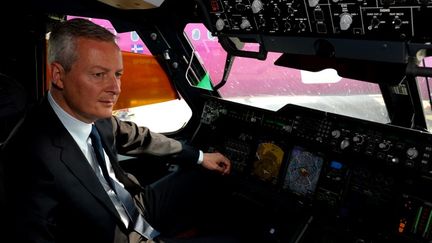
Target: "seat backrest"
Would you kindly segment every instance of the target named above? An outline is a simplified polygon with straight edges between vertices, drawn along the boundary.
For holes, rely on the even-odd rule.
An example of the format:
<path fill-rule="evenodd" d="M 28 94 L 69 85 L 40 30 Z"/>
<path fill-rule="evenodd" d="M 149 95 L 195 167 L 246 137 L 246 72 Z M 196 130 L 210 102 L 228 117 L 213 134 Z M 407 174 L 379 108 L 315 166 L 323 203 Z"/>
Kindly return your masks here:
<path fill-rule="evenodd" d="M 11 132 L 16 125 L 16 123 L 20 120 L 26 109 L 27 102 L 25 89 L 15 80 L 8 76 L 4 74 L 0 73 L 0 144 L 4 143 L 4 142 Z"/>
<path fill-rule="evenodd" d="M 6 195 L 4 183 L 5 174 L 3 166 L 2 156 L 2 152 L 4 145 L 20 125 L 22 123 L 26 109 L 27 103 L 25 90 L 18 82 L 6 75 L 0 73 L 0 242 L 2 242 L 6 232 L 8 223 L 5 218 L 6 212 Z"/>
<path fill-rule="evenodd" d="M 16 81 L 8 76 L 0 73 L 0 144 L 4 143 L 10 133 L 16 125 L 23 115 L 26 109 L 27 102 L 25 89 Z"/>

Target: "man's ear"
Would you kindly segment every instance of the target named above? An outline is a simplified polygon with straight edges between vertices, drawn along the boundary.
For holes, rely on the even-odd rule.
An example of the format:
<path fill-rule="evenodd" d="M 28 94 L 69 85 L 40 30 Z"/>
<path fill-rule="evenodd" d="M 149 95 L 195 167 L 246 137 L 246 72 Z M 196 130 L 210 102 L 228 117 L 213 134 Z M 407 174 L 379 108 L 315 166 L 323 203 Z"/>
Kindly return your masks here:
<path fill-rule="evenodd" d="M 61 64 L 57 63 L 58 62 L 54 62 L 50 64 L 51 72 L 51 85 L 56 88 L 61 89 L 65 88 L 64 87 L 64 85 L 63 81 L 65 72 L 64 69 Z"/>

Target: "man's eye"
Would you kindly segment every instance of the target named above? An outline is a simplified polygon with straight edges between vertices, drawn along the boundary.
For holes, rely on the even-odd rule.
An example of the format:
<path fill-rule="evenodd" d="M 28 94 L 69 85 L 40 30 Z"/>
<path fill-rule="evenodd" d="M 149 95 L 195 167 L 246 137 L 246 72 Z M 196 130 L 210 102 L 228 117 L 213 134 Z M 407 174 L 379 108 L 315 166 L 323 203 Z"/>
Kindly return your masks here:
<path fill-rule="evenodd" d="M 101 72 L 103 73 L 94 73 L 93 76 L 97 78 L 103 78 L 105 74 L 106 73 Z"/>

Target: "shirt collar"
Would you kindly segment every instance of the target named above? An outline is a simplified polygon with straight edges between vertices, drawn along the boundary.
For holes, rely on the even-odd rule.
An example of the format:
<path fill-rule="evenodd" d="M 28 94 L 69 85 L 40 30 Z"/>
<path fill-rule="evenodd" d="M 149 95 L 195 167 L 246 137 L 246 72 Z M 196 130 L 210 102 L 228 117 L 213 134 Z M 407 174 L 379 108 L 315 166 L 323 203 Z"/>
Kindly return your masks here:
<path fill-rule="evenodd" d="M 56 102 L 52 96 L 50 92 L 48 92 L 48 100 L 51 106 L 56 114 L 59 118 L 62 123 L 77 143 L 81 146 L 87 146 L 87 140 L 91 131 L 92 125 L 93 124 L 86 123 L 79 120 L 73 117 L 61 108 Z"/>

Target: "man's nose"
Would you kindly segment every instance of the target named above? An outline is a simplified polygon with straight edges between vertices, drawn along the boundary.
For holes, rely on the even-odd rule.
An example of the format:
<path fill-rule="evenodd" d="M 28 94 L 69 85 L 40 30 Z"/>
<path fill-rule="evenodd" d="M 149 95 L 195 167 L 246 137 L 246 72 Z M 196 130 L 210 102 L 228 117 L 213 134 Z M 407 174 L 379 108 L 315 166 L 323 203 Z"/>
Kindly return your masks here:
<path fill-rule="evenodd" d="M 115 76 L 117 75 L 112 75 L 110 78 L 109 82 L 110 84 L 110 91 L 111 91 L 116 94 L 119 94 L 121 91 L 121 79 L 117 77 Z"/>

